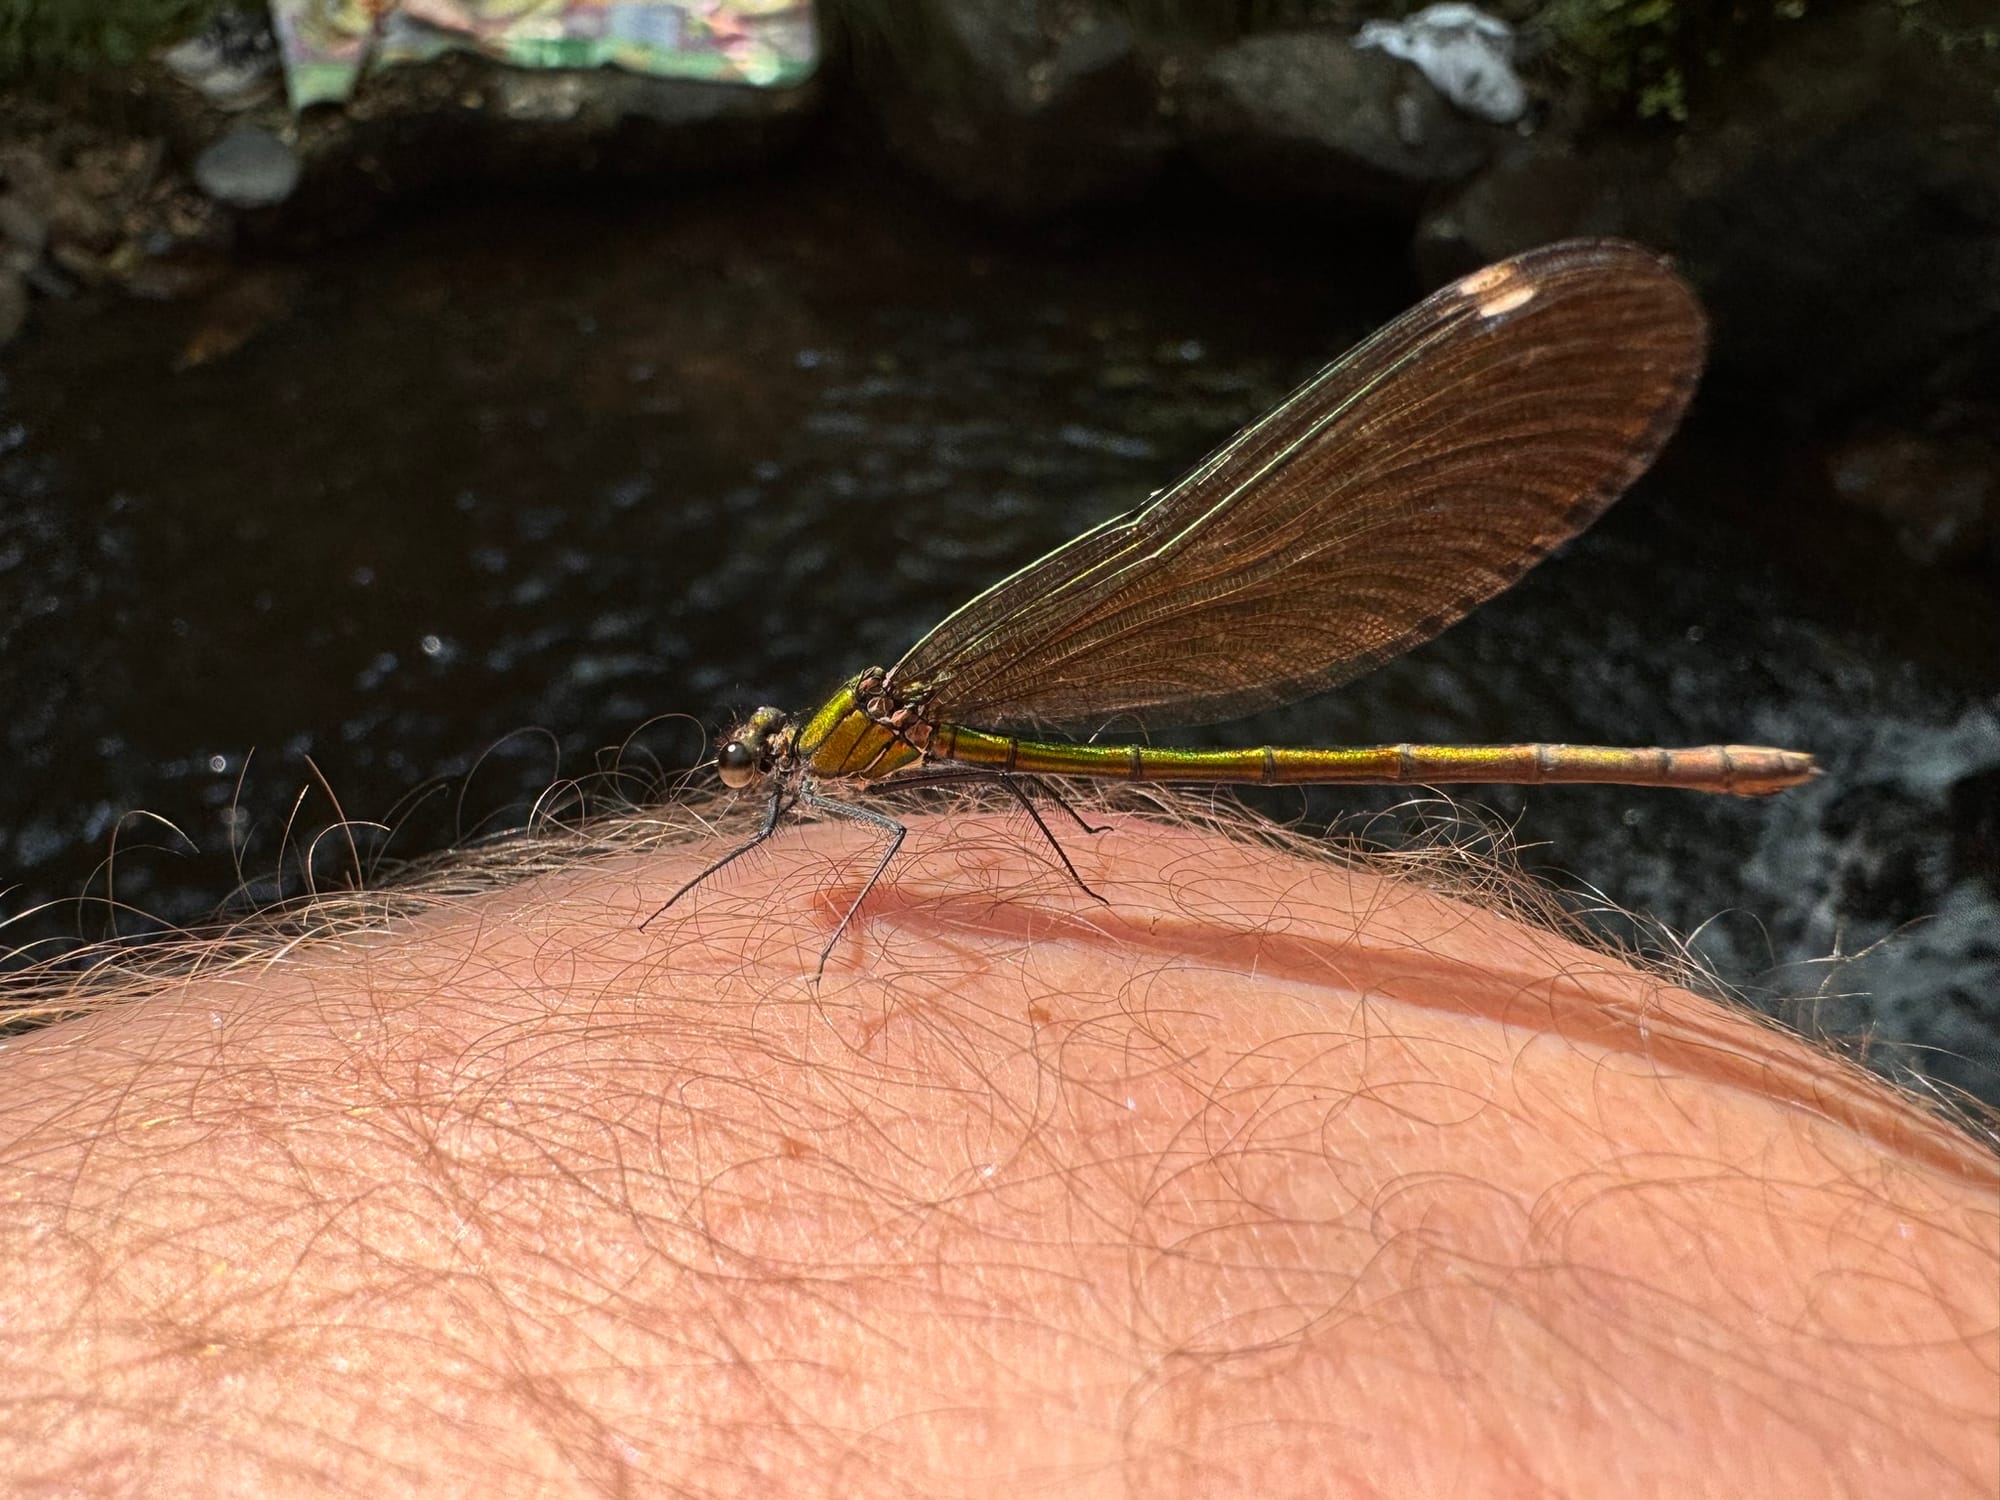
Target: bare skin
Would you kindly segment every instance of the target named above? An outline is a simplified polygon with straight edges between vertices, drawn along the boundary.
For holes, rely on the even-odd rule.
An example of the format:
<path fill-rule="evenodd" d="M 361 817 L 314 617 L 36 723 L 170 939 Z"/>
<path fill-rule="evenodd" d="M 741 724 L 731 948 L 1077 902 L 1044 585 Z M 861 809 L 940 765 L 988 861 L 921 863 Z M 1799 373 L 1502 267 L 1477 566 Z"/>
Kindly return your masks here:
<path fill-rule="evenodd" d="M 865 859 L 860 829 L 792 829 L 642 934 L 637 925 L 714 847 L 598 862 L 446 907 L 387 933 L 302 948 L 0 1044 L 0 1469 L 16 1494 L 1331 1495 L 1992 1496 L 2000 1487 L 2000 1171 L 1987 1148 L 1800 1041 L 1587 950 L 1397 881 L 1132 821 L 1070 850 L 1104 908 L 1053 876 L 1016 815 L 927 818 L 816 986 L 807 977 Z"/>

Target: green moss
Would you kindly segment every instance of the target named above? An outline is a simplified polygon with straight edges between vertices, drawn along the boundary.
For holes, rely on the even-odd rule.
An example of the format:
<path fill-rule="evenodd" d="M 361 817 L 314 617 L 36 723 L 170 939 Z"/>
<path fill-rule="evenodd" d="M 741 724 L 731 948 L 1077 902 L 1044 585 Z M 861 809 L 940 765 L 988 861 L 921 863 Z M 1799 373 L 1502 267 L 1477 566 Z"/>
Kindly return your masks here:
<path fill-rule="evenodd" d="M 0 78 L 84 70 L 135 63 L 154 49 L 188 36 L 220 8 L 224 0 L 0 0 Z"/>
<path fill-rule="evenodd" d="M 1551 41 L 1556 60 L 1615 108 L 1643 119 L 1685 120 L 1696 99 L 1726 66 L 1767 43 L 1779 22 L 1797 20 L 1806 13 L 1807 0 L 1550 0 L 1535 21 Z"/>
<path fill-rule="evenodd" d="M 1920 38 L 1931 44 L 1941 56 L 1948 57 L 1961 51 L 2000 52 L 2000 17 L 1968 25 L 1942 21 L 1923 0 L 1893 0 L 1898 12 L 1899 28 L 1904 35 Z"/>

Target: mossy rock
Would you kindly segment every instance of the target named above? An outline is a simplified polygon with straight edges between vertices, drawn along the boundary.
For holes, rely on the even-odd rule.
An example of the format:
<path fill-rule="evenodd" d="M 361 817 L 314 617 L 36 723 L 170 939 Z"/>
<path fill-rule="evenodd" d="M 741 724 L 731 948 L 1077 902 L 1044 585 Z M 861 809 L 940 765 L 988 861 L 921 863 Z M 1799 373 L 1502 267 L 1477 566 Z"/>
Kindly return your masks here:
<path fill-rule="evenodd" d="M 0 80 L 135 64 L 156 49 L 188 37 L 228 4 L 230 0 L 0 0 Z"/>
<path fill-rule="evenodd" d="M 1807 0 L 1551 0 L 1535 20 L 1551 44 L 1558 61 L 1612 107 L 1642 119 L 1686 120 L 1693 103 L 1727 65 L 1767 45 L 1780 22 L 1801 19 L 1807 12 Z"/>

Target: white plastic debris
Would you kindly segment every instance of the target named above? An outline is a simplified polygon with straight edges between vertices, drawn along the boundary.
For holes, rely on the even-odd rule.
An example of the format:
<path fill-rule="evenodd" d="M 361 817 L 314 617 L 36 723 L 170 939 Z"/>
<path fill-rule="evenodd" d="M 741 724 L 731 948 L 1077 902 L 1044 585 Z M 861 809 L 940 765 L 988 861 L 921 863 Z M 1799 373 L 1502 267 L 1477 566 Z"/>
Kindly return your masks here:
<path fill-rule="evenodd" d="M 274 89 L 278 72 L 277 42 L 260 6 L 256 15 L 227 8 L 216 14 L 205 29 L 163 53 L 160 61 L 184 83 L 202 93 L 212 105 L 231 112 L 252 108 Z"/>
<path fill-rule="evenodd" d="M 1362 26 L 1352 45 L 1380 50 L 1416 66 L 1439 92 L 1465 112 L 1495 123 L 1506 124 L 1518 120 L 1526 110 L 1527 93 L 1513 66 L 1515 36 L 1509 24 L 1459 0 L 1431 5 L 1401 21 L 1370 21 Z"/>

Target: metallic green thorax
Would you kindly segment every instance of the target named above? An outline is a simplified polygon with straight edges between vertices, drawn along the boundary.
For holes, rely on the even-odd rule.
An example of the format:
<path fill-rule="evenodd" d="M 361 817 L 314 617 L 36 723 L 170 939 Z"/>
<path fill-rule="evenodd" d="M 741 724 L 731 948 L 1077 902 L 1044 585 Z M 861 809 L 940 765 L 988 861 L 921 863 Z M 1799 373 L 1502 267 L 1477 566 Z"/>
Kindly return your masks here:
<path fill-rule="evenodd" d="M 928 738 L 927 727 L 905 710 L 903 726 L 896 726 L 879 697 L 874 702 L 875 714 L 860 695 L 871 674 L 863 673 L 842 687 L 797 730 L 793 749 L 813 776 L 830 779 L 853 778 L 879 780 L 923 758 L 921 741 Z M 871 680 L 880 681 L 878 668 Z"/>

